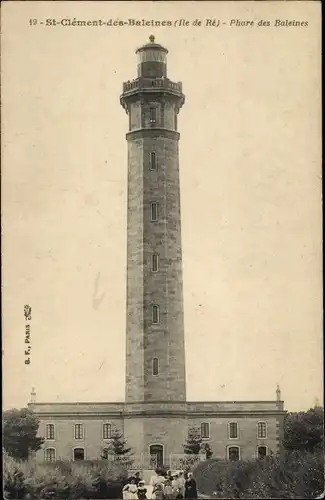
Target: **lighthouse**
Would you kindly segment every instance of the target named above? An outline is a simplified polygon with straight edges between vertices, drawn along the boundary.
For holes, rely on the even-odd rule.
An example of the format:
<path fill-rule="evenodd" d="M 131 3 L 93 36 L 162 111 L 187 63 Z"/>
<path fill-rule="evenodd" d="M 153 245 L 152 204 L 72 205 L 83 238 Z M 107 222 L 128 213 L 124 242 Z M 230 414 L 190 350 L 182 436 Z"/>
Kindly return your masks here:
<path fill-rule="evenodd" d="M 124 83 L 120 101 L 128 116 L 128 130 L 126 136 L 128 152 L 127 258 L 126 351 L 126 402 L 161 401 L 186 401 L 186 394 L 183 307 L 182 253 L 181 236 L 179 168 L 179 149 L 178 114 L 185 100 L 180 82 L 174 82 L 167 77 L 167 49 L 157 43 L 151 35 L 149 43 L 137 49 L 137 78 Z"/>

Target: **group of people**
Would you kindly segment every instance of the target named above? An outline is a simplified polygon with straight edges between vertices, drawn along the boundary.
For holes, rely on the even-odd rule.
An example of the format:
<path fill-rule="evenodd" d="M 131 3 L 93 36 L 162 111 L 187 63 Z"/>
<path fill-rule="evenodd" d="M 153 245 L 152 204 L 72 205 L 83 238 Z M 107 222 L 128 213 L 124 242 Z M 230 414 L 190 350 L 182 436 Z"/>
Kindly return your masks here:
<path fill-rule="evenodd" d="M 153 489 L 153 498 L 156 500 L 173 500 L 184 499 L 193 500 L 197 499 L 197 494 L 196 483 L 191 472 L 185 473 L 181 471 L 173 474 L 170 470 L 165 474 L 158 475 L 160 474 L 156 472 L 156 476 L 152 476 L 151 482 Z"/>
<path fill-rule="evenodd" d="M 156 468 L 155 474 L 150 481 L 150 485 L 152 488 L 152 496 L 148 498 L 155 500 L 179 500 L 183 499 L 190 500 L 197 500 L 197 494 L 196 482 L 191 473 L 185 473 L 181 471 L 177 473 L 172 473 L 171 471 L 165 472 Z M 147 499 L 147 489 L 143 480 L 141 480 L 139 471 L 134 476 L 130 477 L 127 484 L 123 487 L 124 499 L 129 500 Z"/>
<path fill-rule="evenodd" d="M 138 472 L 134 477 L 130 477 L 128 480 L 127 484 L 124 486 L 123 491 L 123 499 L 126 500 L 130 500 L 147 499 L 147 490 L 145 487 L 145 483 L 144 481 L 140 479 L 140 476 Z"/>

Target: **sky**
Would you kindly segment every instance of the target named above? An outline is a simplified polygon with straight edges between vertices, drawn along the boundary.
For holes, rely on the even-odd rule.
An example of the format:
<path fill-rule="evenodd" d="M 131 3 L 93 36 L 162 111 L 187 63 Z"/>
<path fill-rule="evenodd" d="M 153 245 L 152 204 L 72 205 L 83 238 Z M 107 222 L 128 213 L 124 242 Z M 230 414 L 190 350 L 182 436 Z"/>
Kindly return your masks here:
<path fill-rule="evenodd" d="M 129 121 L 119 102 L 123 82 L 136 77 L 136 48 L 147 42 L 151 34 L 168 49 L 168 76 L 174 81 L 182 81 L 186 100 L 178 119 L 180 135 L 180 168 L 187 390 L 187 400 L 274 400 L 277 383 L 288 411 L 307 409 L 323 398 L 322 314 L 320 47 L 320 5 L 315 2 L 160 2 L 8 2 L 2 10 L 3 134 L 2 202 L 3 234 L 3 407 L 25 407 L 35 386 L 37 402 L 118 401 L 124 400 L 125 361 L 127 147 L 125 135 Z M 172 20 L 173 27 L 57 27 L 41 25 L 42 20 L 63 18 Z M 32 306 L 30 326 L 30 365 L 25 365 L 25 304 Z M 274 19 L 308 21 L 308 27 L 273 27 Z M 230 27 L 230 19 L 254 20 L 254 27 Z M 205 26 L 206 18 L 225 22 L 217 28 Z M 189 26 L 174 27 L 175 20 L 189 20 Z M 256 27 L 259 20 L 270 20 L 270 27 Z M 94 295 L 104 295 L 99 305 L 94 304 Z M 202 26 L 192 26 L 196 18 L 202 20 Z"/>

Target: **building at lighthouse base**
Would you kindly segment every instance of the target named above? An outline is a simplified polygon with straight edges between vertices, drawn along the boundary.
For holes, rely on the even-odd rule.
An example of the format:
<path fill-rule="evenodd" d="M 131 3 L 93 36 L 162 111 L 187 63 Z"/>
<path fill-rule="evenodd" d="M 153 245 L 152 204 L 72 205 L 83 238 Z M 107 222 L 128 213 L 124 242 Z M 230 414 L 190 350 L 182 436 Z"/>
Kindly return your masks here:
<path fill-rule="evenodd" d="M 196 429 L 204 442 L 208 443 L 214 458 L 250 460 L 262 455 L 281 453 L 282 434 L 284 413 L 282 400 L 275 401 L 185 402 L 93 403 L 30 403 L 29 406 L 40 419 L 39 436 L 44 438 L 44 446 L 35 454 L 38 462 L 60 460 L 98 460 L 105 454 L 112 431 L 116 429 L 123 435 L 134 456 L 138 460 L 140 468 L 150 468 L 149 462 L 141 463 L 140 457 L 156 456 L 158 461 L 151 463 L 171 467 L 175 457 L 183 455 L 186 441 L 190 429 Z"/>

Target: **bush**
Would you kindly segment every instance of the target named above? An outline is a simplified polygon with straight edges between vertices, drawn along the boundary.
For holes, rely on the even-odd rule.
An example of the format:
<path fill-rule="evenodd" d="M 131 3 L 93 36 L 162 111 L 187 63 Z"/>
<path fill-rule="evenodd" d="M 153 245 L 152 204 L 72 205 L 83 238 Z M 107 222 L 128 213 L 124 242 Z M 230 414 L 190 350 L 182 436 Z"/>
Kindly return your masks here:
<path fill-rule="evenodd" d="M 11 457 L 4 453 L 3 468 L 3 477 L 4 475 L 3 485 L 4 491 L 6 498 L 10 498 L 19 499 L 24 498 L 26 492 L 25 483 L 25 477 L 23 471 L 21 470 L 20 463 L 16 461 Z"/>
<path fill-rule="evenodd" d="M 65 476 L 59 469 L 54 467 L 49 464 L 37 464 L 33 462 L 29 462 L 21 465 L 24 469 L 26 491 L 30 494 L 33 499 L 48 498 L 70 498 L 70 490 L 68 480 L 68 476 Z"/>
<path fill-rule="evenodd" d="M 61 499 L 79 499 L 83 498 L 104 499 L 113 499 L 122 498 L 122 490 L 123 484 L 127 477 L 127 471 L 118 465 L 112 464 L 108 464 L 107 461 L 87 461 L 78 463 L 60 462 L 56 462 L 52 464 L 38 464 L 32 461 L 26 462 L 19 462 L 10 457 L 4 456 L 4 491 L 7 498 L 13 498 L 18 499 L 23 498 L 27 495 L 32 499 L 50 498 Z"/>
<path fill-rule="evenodd" d="M 113 499 L 122 498 L 122 488 L 128 476 L 127 470 L 120 466 L 113 463 L 108 464 L 106 460 L 93 462 L 89 464 L 92 469 L 93 484 L 95 488 L 95 492 L 92 498 L 101 499 L 103 498 L 108 499 Z"/>
<path fill-rule="evenodd" d="M 284 448 L 290 451 L 297 450 L 301 451 L 314 452 L 320 451 L 324 446 L 324 407 L 316 406 L 305 411 L 286 413 L 284 421 Z"/>
<path fill-rule="evenodd" d="M 281 499 L 292 498 L 315 498 L 324 491 L 324 458 L 322 453 L 289 453 L 284 457 L 267 457 L 263 460 L 230 462 L 211 459 L 198 464 L 194 471 L 194 476 L 197 482 L 198 491 L 210 497 L 219 498 L 277 498 Z"/>

